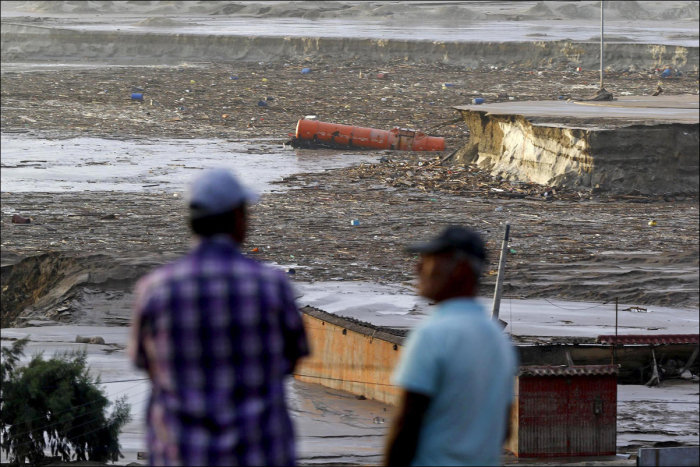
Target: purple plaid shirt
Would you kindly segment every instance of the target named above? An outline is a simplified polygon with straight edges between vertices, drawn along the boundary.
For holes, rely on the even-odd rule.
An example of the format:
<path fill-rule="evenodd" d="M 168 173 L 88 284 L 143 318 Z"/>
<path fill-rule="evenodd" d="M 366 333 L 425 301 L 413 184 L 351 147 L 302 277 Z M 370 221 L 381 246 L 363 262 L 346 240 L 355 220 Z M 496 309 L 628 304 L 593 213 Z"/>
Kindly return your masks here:
<path fill-rule="evenodd" d="M 291 465 L 295 463 L 294 436 L 286 405 L 283 383 L 284 377 L 292 372 L 297 359 L 308 354 L 308 346 L 300 314 L 295 304 L 291 288 L 283 272 L 242 256 L 235 242 L 225 235 L 205 239 L 186 256 L 155 271 L 140 280 L 137 286 L 130 354 L 136 365 L 148 371 L 152 381 L 152 391 L 147 412 L 147 439 L 151 465 Z"/>

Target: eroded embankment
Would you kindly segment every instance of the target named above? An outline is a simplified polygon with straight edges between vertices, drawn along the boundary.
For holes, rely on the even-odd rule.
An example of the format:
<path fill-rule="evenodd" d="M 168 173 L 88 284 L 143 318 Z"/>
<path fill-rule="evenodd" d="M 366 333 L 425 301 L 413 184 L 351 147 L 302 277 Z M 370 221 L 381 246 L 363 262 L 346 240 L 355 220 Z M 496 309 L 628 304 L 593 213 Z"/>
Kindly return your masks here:
<path fill-rule="evenodd" d="M 22 24 L 5 21 L 2 25 L 1 53 L 3 62 L 21 62 L 54 61 L 66 63 L 85 62 L 119 64 L 171 65 L 186 62 L 213 61 L 223 63 L 239 61 L 274 61 L 294 59 L 355 60 L 378 63 L 395 60 L 409 60 L 419 63 L 439 63 L 472 67 L 485 65 L 535 68 L 568 65 L 595 69 L 599 63 L 599 44 L 594 42 L 552 41 L 517 42 L 459 42 L 424 40 L 394 40 L 355 38 L 288 37 L 145 33 L 114 31 L 83 31 Z M 683 71 L 698 71 L 698 47 L 690 47 L 627 43 L 610 43 L 605 46 L 605 57 L 609 70 L 650 69 L 669 65 Z M 158 56 L 154 60 L 153 50 L 158 50 Z"/>
<path fill-rule="evenodd" d="M 99 254 L 80 256 L 54 252 L 50 252 L 24 258 L 16 263 L 2 266 L 2 311 L 0 327 L 20 327 L 29 319 L 47 319 L 66 322 L 79 322 L 83 324 L 105 324 L 128 325 L 131 303 L 131 291 L 136 280 L 154 264 L 130 263 L 126 261 L 118 262 L 108 256 Z"/>
<path fill-rule="evenodd" d="M 698 142 L 698 124 L 680 124 L 631 125 L 607 129 L 595 129 L 542 125 L 521 115 L 494 115 L 484 111 L 462 110 L 462 115 L 470 131 L 470 142 L 457 153 L 458 162 L 466 164 L 476 162 L 480 167 L 488 169 L 495 176 L 548 186 L 603 190 L 624 193 L 660 194 L 665 193 L 697 193 L 699 185 Z"/>

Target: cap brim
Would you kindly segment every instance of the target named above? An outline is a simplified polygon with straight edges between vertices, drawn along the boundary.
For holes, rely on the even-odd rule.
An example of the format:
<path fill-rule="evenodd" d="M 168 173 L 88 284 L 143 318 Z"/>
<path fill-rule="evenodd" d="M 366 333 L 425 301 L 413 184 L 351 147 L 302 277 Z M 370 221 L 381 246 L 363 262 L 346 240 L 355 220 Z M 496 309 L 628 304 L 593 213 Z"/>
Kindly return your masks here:
<path fill-rule="evenodd" d="M 447 250 L 451 247 L 442 241 L 437 240 L 433 240 L 428 242 L 418 243 L 410 245 L 406 248 L 406 251 L 412 253 L 436 253 Z"/>
<path fill-rule="evenodd" d="M 243 192 L 243 196 L 241 202 L 226 209 L 213 211 L 206 208 L 199 208 L 190 204 L 189 207 L 189 212 L 190 218 L 195 219 L 217 215 L 222 214 L 230 210 L 235 209 L 243 205 L 255 204 L 260 199 L 260 195 L 244 187 Z"/>
<path fill-rule="evenodd" d="M 260 198 L 259 194 L 250 190 L 250 189 L 245 188 L 247 189 L 244 189 L 244 202 L 250 204 L 254 204 L 258 202 Z"/>

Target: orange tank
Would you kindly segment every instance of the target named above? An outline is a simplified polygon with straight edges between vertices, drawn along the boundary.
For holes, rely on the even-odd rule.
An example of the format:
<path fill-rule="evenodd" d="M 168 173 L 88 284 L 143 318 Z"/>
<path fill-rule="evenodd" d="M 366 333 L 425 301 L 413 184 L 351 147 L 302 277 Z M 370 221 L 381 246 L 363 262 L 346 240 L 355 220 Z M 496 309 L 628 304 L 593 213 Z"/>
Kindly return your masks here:
<path fill-rule="evenodd" d="M 441 151 L 445 149 L 445 138 L 428 136 L 420 131 L 396 128 L 389 131 L 345 125 L 322 122 L 315 120 L 300 119 L 297 124 L 295 137 L 299 142 L 303 141 L 307 143 L 337 147 L 347 147 L 400 150 L 409 151 Z"/>

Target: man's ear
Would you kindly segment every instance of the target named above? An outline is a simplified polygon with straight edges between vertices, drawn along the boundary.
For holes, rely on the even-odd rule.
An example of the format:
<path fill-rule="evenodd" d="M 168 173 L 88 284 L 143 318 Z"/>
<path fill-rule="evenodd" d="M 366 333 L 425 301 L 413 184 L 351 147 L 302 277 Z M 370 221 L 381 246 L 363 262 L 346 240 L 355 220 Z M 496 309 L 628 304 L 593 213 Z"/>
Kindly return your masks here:
<path fill-rule="evenodd" d="M 235 222 L 233 235 L 235 240 L 240 244 L 242 244 L 246 238 L 247 228 L 247 208 L 245 204 L 241 205 L 233 210 Z"/>
<path fill-rule="evenodd" d="M 466 277 L 473 278 L 474 275 L 471 266 L 467 260 L 458 260 L 452 270 L 452 274 L 458 277 L 462 280 Z"/>
<path fill-rule="evenodd" d="M 476 285 L 476 276 L 469 261 L 465 260 L 459 260 L 455 265 L 452 272 L 452 279 L 456 281 L 457 285 L 461 288 L 464 288 L 469 283 L 472 290 Z"/>

